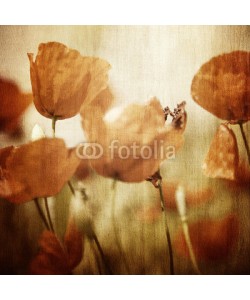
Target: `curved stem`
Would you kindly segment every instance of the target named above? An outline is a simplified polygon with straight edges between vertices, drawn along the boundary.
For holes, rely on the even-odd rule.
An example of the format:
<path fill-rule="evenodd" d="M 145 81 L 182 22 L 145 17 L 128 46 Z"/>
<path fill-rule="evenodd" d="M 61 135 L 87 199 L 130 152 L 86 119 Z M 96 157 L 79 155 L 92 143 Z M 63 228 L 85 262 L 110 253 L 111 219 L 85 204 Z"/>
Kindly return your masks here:
<path fill-rule="evenodd" d="M 127 262 L 125 256 L 121 243 L 119 236 L 119 232 L 117 230 L 116 222 L 115 217 L 115 213 L 116 205 L 115 207 L 116 201 L 115 202 L 116 190 L 116 185 L 117 181 L 115 178 L 112 185 L 112 203 L 111 201 L 112 208 L 111 210 L 113 227 L 114 231 L 114 235 L 115 241 L 119 251 L 125 267 L 128 274 L 130 273 L 129 267 Z"/>
<path fill-rule="evenodd" d="M 52 231 L 53 233 L 54 231 L 54 229 L 51 217 L 49 208 L 48 204 L 48 200 L 47 197 L 44 197 L 45 206 L 48 219 L 50 227 Z"/>
<path fill-rule="evenodd" d="M 47 230 L 50 230 L 50 228 L 46 218 L 39 204 L 38 199 L 39 198 L 34 198 L 34 202 L 35 204 L 40 217 L 41 217 L 42 220 Z"/>
<path fill-rule="evenodd" d="M 248 158 L 249 166 L 250 164 L 250 151 L 246 136 L 244 130 L 243 125 L 240 121 L 240 123 L 238 123 L 240 127 L 241 134 L 243 139 L 247 154 Z"/>
<path fill-rule="evenodd" d="M 193 249 L 190 237 L 188 223 L 187 224 L 187 219 L 185 218 L 186 219 L 182 219 L 182 226 L 185 239 L 188 249 L 191 261 L 193 265 L 195 272 L 200 275 L 202 274 L 200 270 L 199 269 L 196 259 Z"/>
<path fill-rule="evenodd" d="M 167 220 L 166 212 L 166 208 L 163 194 L 162 189 L 162 183 L 160 179 L 159 181 L 159 185 L 158 185 L 160 196 L 161 202 L 161 206 L 164 217 L 164 221 L 165 227 L 166 235 L 168 246 L 169 253 L 170 265 L 170 274 L 173 275 L 174 275 L 174 268 L 173 253 L 171 239 L 169 230 Z"/>

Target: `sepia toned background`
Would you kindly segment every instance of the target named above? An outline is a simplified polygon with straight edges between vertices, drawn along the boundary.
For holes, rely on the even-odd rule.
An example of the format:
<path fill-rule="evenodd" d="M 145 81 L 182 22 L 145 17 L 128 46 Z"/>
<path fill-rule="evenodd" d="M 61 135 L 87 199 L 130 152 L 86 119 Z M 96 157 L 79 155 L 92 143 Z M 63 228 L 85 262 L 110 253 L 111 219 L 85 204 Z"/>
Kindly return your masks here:
<path fill-rule="evenodd" d="M 39 43 L 51 41 L 61 42 L 72 48 L 77 49 L 82 55 L 97 56 L 107 60 L 112 66 L 110 73 L 110 85 L 118 103 L 125 104 L 134 102 L 143 103 L 155 95 L 161 102 L 162 106 L 174 107 L 184 99 L 187 103 L 188 123 L 185 135 L 185 144 L 175 160 L 164 162 L 162 169 L 162 176 L 167 179 L 180 181 L 197 190 L 213 186 L 215 196 L 209 202 L 194 208 L 188 212 L 190 221 L 208 218 L 219 218 L 231 212 L 236 213 L 240 220 L 240 228 L 239 239 L 232 253 L 224 259 L 214 262 L 199 262 L 203 274 L 250 274 L 250 268 L 250 220 L 249 185 L 244 189 L 236 191 L 230 190 L 222 181 L 206 178 L 201 171 L 201 165 L 220 120 L 198 106 L 191 98 L 190 91 L 192 79 L 202 64 L 214 56 L 235 50 L 250 50 L 250 27 L 246 26 L 0 26 L 0 76 L 15 81 L 24 92 L 31 92 L 27 53 L 31 52 L 36 54 Z M 80 184 L 86 188 L 89 199 L 86 205 L 93 218 L 99 238 L 116 274 L 168 274 L 163 222 L 146 223 L 138 219 L 136 213 L 137 209 L 154 203 L 158 200 L 158 194 L 148 182 L 136 184 L 117 183 L 115 221 L 112 214 L 111 191 L 112 181 L 93 174 Z M 0 274 L 25 274 L 30 259 L 37 249 L 37 240 L 42 229 L 42 225 L 37 217 L 33 203 L 15 206 L 0 199 Z M 29 141 L 32 129 L 36 122 L 40 124 L 48 136 L 52 136 L 50 122 L 39 114 L 31 105 L 25 113 L 22 119 L 24 134 L 21 138 L 12 138 L 0 133 L 0 147 L 13 144 L 17 145 Z M 69 210 L 77 211 L 80 219 L 84 217 L 84 208 L 76 201 L 68 201 L 72 197 L 66 187 L 59 196 L 59 201 L 49 200 L 57 230 L 62 234 L 65 227 L 66 217 Z M 74 146 L 85 139 L 80 122 L 80 116 L 57 122 L 57 136 L 64 138 L 68 146 Z M 83 261 L 75 272 L 79 274 L 97 274 L 97 268 L 90 245 L 86 243 Z M 177 274 L 194 274 L 189 259 L 174 253 L 174 257 Z M 173 235 L 181 225 L 176 211 L 169 211 L 170 230 Z M 115 242 L 114 222 L 119 235 L 126 260 L 129 267 L 128 271 Z M 245 154 L 238 128 L 234 130 L 238 138 L 241 154 Z M 246 127 L 249 136 L 249 123 Z"/>

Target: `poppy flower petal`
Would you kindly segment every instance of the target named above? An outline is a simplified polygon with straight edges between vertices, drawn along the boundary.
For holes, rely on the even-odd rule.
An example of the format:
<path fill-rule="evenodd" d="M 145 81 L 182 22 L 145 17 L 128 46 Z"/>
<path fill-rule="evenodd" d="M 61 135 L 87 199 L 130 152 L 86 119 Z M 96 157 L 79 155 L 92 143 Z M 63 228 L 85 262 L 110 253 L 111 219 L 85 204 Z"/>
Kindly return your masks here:
<path fill-rule="evenodd" d="M 192 82 L 191 91 L 193 99 L 202 107 L 219 118 L 224 119 L 222 120 L 245 121 L 250 120 L 250 53 L 245 51 L 235 51 L 233 52 L 224 54 L 214 57 L 209 61 L 203 65 L 194 77 Z"/>
<path fill-rule="evenodd" d="M 75 149 L 67 149 L 63 140 L 55 138 L 55 139 L 44 138 L 13 149 L 6 161 L 5 174 L 4 178 L 9 183 L 12 193 L 5 198 L 14 203 L 20 203 L 32 200 L 32 198 L 53 196 L 60 191 L 68 180 L 72 177 L 80 163 L 80 159 L 77 157 Z M 18 192 L 16 186 L 18 186 L 21 185 L 24 189 Z"/>
<path fill-rule="evenodd" d="M 232 180 L 234 180 L 236 175 L 237 170 L 239 161 L 239 154 L 238 150 L 237 141 L 234 133 L 226 124 L 221 124 L 218 129 L 212 141 L 208 152 L 204 161 L 203 167 L 203 171 L 206 176 L 213 178 L 222 178 Z"/>
<path fill-rule="evenodd" d="M 83 250 L 82 234 L 79 232 L 73 219 L 70 219 L 67 228 L 64 238 L 64 244 L 66 248 L 68 256 L 69 264 L 69 266 L 71 270 L 75 268 L 80 262 L 82 258 Z"/>

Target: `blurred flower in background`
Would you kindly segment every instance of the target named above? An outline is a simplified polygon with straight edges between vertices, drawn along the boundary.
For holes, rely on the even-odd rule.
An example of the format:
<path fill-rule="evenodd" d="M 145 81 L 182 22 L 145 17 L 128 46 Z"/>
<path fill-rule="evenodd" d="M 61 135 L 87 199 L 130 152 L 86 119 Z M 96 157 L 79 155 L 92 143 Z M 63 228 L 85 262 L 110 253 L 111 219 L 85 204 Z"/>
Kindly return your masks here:
<path fill-rule="evenodd" d="M 22 93 L 19 88 L 14 82 L 0 77 L 0 108 L 1 106 L 0 113 L 0 131 L 4 132 L 11 135 L 17 133 L 21 129 L 20 118 L 27 108 L 31 103 L 33 98 L 32 94 Z"/>
<path fill-rule="evenodd" d="M 147 105 L 131 104 L 124 108 L 124 110 L 116 115 L 114 120 L 106 120 L 101 110 L 90 110 L 83 116 L 82 123 L 84 129 L 86 133 L 88 142 L 99 143 L 104 151 L 100 158 L 90 160 L 91 167 L 101 175 L 129 182 L 137 182 L 142 181 L 156 172 L 159 168 L 160 163 L 168 158 L 168 151 L 172 150 L 174 158 L 176 153 L 183 144 L 184 140 L 183 133 L 186 126 L 186 115 L 183 107 L 180 114 L 183 117 L 182 124 L 173 123 L 165 125 L 165 117 L 163 109 L 158 99 L 152 98 Z"/>

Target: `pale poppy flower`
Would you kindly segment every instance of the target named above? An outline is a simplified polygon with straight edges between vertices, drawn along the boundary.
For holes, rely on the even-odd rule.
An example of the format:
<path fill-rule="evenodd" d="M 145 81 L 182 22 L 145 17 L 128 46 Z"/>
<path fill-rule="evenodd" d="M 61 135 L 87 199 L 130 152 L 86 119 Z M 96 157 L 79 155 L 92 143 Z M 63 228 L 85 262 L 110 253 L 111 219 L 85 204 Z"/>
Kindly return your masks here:
<path fill-rule="evenodd" d="M 118 179 L 127 182 L 139 182 L 144 180 L 149 176 L 155 173 L 159 168 L 160 163 L 167 158 L 175 153 L 183 144 L 183 133 L 186 123 L 186 114 L 183 107 L 181 117 L 176 118 L 170 125 L 165 125 L 165 115 L 160 103 L 156 98 L 152 98 L 147 105 L 133 104 L 128 105 L 123 111 L 121 115 L 112 121 L 105 120 L 102 110 L 97 108 L 93 111 L 89 110 L 87 115 L 85 114 L 82 121 L 83 127 L 86 133 L 88 142 L 100 144 L 103 151 L 102 155 L 96 159 L 90 159 L 90 163 L 93 169 L 101 175 Z"/>
<path fill-rule="evenodd" d="M 79 264 L 82 258 L 83 250 L 82 234 L 78 230 L 73 219 L 69 221 L 62 243 L 53 232 L 45 230 L 42 234 L 39 240 L 39 252 L 33 259 L 30 266 L 30 270 L 31 274 L 38 275 L 68 275 L 72 274 L 73 269 Z"/>
<path fill-rule="evenodd" d="M 0 149 L 0 197 L 4 198 L 15 203 L 21 203 L 26 202 L 38 197 L 45 197 L 52 196 L 58 193 L 72 176 L 79 165 L 80 159 L 76 156 L 75 149 L 67 149 L 63 140 L 61 139 L 52 139 L 44 138 L 18 147 L 9 147 Z"/>
<path fill-rule="evenodd" d="M 194 77 L 192 82 L 191 91 L 193 99 L 202 107 L 219 118 L 231 121 L 246 121 L 250 119 L 250 52 L 242 51 L 233 51 L 235 52 L 228 53 L 214 57 L 209 61 L 203 65 Z"/>
<path fill-rule="evenodd" d="M 30 62 L 30 72 L 32 87 L 34 98 L 34 103 L 39 113 L 48 118 L 64 119 L 72 117 L 79 113 L 82 104 L 89 104 L 91 100 L 95 98 L 99 93 L 107 87 L 108 76 L 107 73 L 110 67 L 109 63 L 99 58 L 91 57 L 82 57 L 78 51 L 71 49 L 60 43 L 56 42 L 45 43 L 39 44 L 38 53 L 34 62 L 33 59 L 33 54 L 29 53 L 28 55 Z"/>
<path fill-rule="evenodd" d="M 20 127 L 19 120 L 21 116 L 29 105 L 32 103 L 33 98 L 32 94 L 26 94 L 22 93 L 18 87 L 14 82 L 1 78 L 0 79 L 0 130 L 9 134 L 15 133 Z"/>

